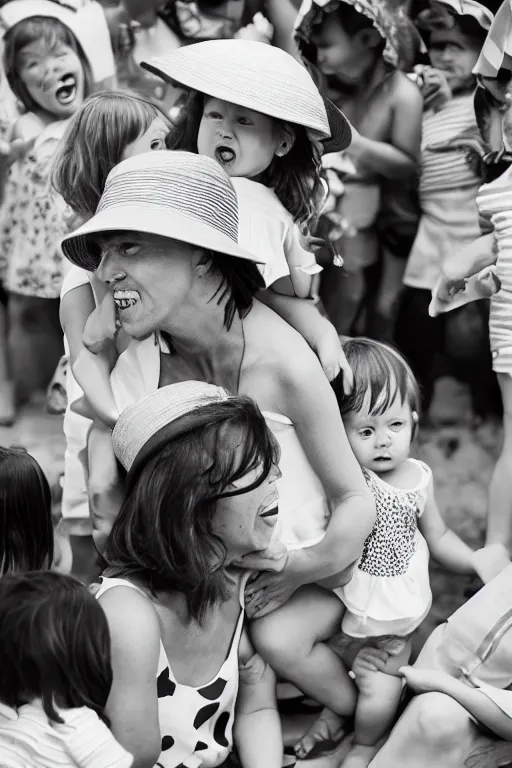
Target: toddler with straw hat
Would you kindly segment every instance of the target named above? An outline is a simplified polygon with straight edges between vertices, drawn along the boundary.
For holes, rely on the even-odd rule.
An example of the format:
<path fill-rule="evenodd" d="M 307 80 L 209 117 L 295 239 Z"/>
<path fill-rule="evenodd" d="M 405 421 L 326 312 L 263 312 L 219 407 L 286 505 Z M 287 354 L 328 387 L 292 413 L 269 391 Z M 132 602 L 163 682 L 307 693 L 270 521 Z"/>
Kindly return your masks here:
<path fill-rule="evenodd" d="M 351 140 L 351 128 L 343 114 L 331 103 L 323 99 L 308 71 L 288 53 L 262 43 L 243 40 L 214 40 L 191 45 L 171 52 L 167 56 L 142 62 L 142 66 L 167 81 L 191 91 L 174 131 L 169 134 L 168 145 L 170 149 L 183 149 L 208 156 L 217 161 L 231 178 L 238 197 L 240 221 L 240 240 L 265 262 L 263 274 L 267 288 L 271 287 L 264 300 L 302 334 L 317 354 L 328 377 L 332 379 L 343 369 L 350 384 L 350 375 L 335 329 L 310 306 L 284 297 L 311 298 L 313 277 L 320 269 L 311 250 L 311 232 L 325 197 L 320 175 L 322 153 L 346 150 Z"/>

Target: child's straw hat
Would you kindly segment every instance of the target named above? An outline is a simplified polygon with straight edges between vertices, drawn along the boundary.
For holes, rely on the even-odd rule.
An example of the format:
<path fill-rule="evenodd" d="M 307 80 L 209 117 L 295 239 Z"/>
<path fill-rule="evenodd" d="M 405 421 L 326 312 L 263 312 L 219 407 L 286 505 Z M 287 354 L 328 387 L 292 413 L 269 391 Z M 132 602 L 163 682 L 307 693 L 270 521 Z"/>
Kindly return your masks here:
<path fill-rule="evenodd" d="M 180 434 L 176 429 L 166 429 L 180 418 L 205 406 L 226 401 L 229 396 L 223 388 L 207 383 L 195 381 L 186 381 L 165 386 L 129 406 L 121 414 L 112 433 L 112 441 L 115 454 L 125 469 L 132 473 L 165 444 Z"/>
<path fill-rule="evenodd" d="M 110 172 L 95 215 L 77 230 L 62 240 L 62 249 L 67 258 L 75 264 L 87 270 L 96 270 L 102 257 L 97 240 L 101 234 L 115 231 L 134 232 L 164 237 L 254 262 L 261 262 L 260 258 L 242 249 L 238 243 L 238 202 L 231 180 L 217 162 L 207 157 L 180 151 L 156 152 L 152 151 L 123 161 Z"/>
<path fill-rule="evenodd" d="M 172 84 L 185 87 L 231 103 L 236 104 L 280 120 L 303 126 L 328 144 L 328 152 L 340 151 L 347 148 L 351 140 L 350 124 L 343 114 L 332 104 L 326 105 L 307 69 L 285 51 L 261 42 L 231 39 L 208 41 L 190 45 L 172 51 L 166 56 L 142 62 L 141 66 Z"/>
<path fill-rule="evenodd" d="M 73 34 L 79 43 L 90 66 L 93 83 L 99 83 L 113 77 L 116 71 L 109 30 L 103 9 L 99 3 L 80 0 L 70 0 L 65 4 L 60 4 L 54 0 L 11 0 L 0 9 L 0 38 L 9 29 L 20 22 L 36 16 L 55 18 L 67 27 Z"/>

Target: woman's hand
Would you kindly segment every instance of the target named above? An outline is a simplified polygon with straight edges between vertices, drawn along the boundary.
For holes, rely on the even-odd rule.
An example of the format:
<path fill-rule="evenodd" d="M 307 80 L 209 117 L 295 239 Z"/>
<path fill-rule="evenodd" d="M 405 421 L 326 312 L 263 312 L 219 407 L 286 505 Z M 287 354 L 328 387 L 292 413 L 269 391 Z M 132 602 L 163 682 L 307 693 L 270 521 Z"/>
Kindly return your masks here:
<path fill-rule="evenodd" d="M 319 359 L 327 379 L 331 382 L 336 378 L 341 370 L 343 373 L 343 391 L 347 396 L 352 390 L 354 381 L 353 374 L 342 347 L 341 341 L 333 325 L 328 323 L 325 330 L 318 342 L 314 350 Z"/>
<path fill-rule="evenodd" d="M 417 669 L 411 666 L 401 667 L 399 671 L 404 678 L 408 686 L 416 693 L 437 692 L 444 692 L 449 684 L 453 679 L 448 673 L 436 670 L 426 669 Z"/>
<path fill-rule="evenodd" d="M 450 304 L 457 293 L 461 292 L 465 289 L 466 279 L 451 279 L 445 276 L 441 276 L 432 292 L 432 295 L 439 304 Z"/>
<path fill-rule="evenodd" d="M 296 557 L 296 551 L 287 552 L 287 557 L 283 564 L 284 569 L 279 572 L 262 572 L 248 582 L 245 591 L 245 605 L 247 614 L 250 619 L 263 617 L 285 604 L 298 588 L 304 583 Z M 259 564 L 255 555 L 254 561 L 248 567 L 261 568 L 261 560 Z M 251 563 L 252 556 L 248 556 L 243 560 Z"/>

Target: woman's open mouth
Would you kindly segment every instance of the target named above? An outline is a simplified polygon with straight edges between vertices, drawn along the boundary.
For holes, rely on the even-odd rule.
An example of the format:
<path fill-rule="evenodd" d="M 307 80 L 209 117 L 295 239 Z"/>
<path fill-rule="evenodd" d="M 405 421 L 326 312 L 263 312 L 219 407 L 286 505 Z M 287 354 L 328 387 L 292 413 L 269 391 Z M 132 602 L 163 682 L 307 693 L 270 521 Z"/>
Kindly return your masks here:
<path fill-rule="evenodd" d="M 67 105 L 73 101 L 77 93 L 77 82 L 75 76 L 70 74 L 62 78 L 61 82 L 62 84 L 56 89 L 55 96 L 60 105 Z"/>
<path fill-rule="evenodd" d="M 114 301 L 118 309 L 121 311 L 128 309 L 136 304 L 140 299 L 140 295 L 137 291 L 127 290 L 116 290 L 113 295 Z"/>
<path fill-rule="evenodd" d="M 224 146 L 218 146 L 215 150 L 215 156 L 217 160 L 221 165 L 226 166 L 232 165 L 236 159 L 236 154 L 234 150 L 230 147 Z"/>

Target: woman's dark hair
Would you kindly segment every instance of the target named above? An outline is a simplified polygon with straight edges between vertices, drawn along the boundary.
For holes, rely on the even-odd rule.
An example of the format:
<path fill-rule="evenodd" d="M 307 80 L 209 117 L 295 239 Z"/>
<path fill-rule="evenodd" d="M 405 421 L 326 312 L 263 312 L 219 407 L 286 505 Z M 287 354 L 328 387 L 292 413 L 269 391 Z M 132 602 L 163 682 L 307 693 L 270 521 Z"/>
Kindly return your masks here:
<path fill-rule="evenodd" d="M 0 577 L 11 571 L 21 572 L 39 570 L 50 566 L 53 559 L 53 528 L 51 512 L 51 491 L 47 480 L 37 461 L 22 448 L 8 448 L 0 447 Z"/>
<path fill-rule="evenodd" d="M 216 300 L 219 305 L 227 298 L 224 315 L 225 326 L 230 329 L 236 313 L 240 317 L 244 317 L 252 307 L 254 297 L 259 290 L 265 287 L 265 282 L 255 263 L 246 259 L 242 259 L 212 251 L 206 251 L 204 257 L 204 263 L 209 266 L 209 270 L 216 274 L 220 277 L 219 285 L 211 300 Z"/>
<path fill-rule="evenodd" d="M 298 224 L 308 227 L 318 216 L 318 201 L 322 199 L 320 178 L 322 145 L 320 141 L 316 142 L 312 141 L 304 127 L 274 119 L 276 130 L 280 128 L 294 134 L 294 143 L 289 152 L 282 157 L 274 157 L 269 167 L 254 180 L 274 190 L 277 197 Z M 182 150 L 198 153 L 197 140 L 204 107 L 205 95 L 192 90 L 183 106 L 174 128 L 168 135 L 166 141 L 167 149 Z"/>
<path fill-rule="evenodd" d="M 388 409 L 398 395 L 402 404 L 408 404 L 412 412 L 419 414 L 420 404 L 419 387 L 410 367 L 404 358 L 391 345 L 365 338 L 353 338 L 343 344 L 343 349 L 354 376 L 354 385 L 350 394 L 345 396 L 340 375 L 333 384 L 342 417 L 351 412 L 360 412 L 366 397 L 370 392 L 369 413 L 376 415 L 381 414 Z"/>
<path fill-rule="evenodd" d="M 110 661 L 110 637 L 106 617 L 100 605 L 84 585 L 72 577 L 47 571 L 41 571 L 24 574 L 10 574 L 0 579 L 0 647 L 2 651 L 2 673 L 0 677 L 0 701 L 10 707 L 17 708 L 37 698 L 41 698 L 44 711 L 51 721 L 63 723 L 56 708 L 78 708 L 85 706 L 93 710 L 108 724 L 104 711 L 112 683 L 112 671 Z"/>
<path fill-rule="evenodd" d="M 157 433 L 158 444 L 145 458 L 135 473 L 128 475 L 125 500 L 115 521 L 105 548 L 104 557 L 111 576 L 140 578 L 152 592 L 174 590 L 183 593 L 191 616 L 200 622 L 209 607 L 227 598 L 230 594 L 231 582 L 223 567 L 226 551 L 222 540 L 213 533 L 212 525 L 218 500 L 222 497 L 240 495 L 256 488 L 264 481 L 279 458 L 278 447 L 257 406 L 248 398 L 239 397 L 204 406 L 174 421 L 166 429 L 169 435 Z M 259 473 L 257 478 L 249 487 L 233 489 L 231 485 L 255 469 Z"/>
<path fill-rule="evenodd" d="M 29 112 L 41 108 L 30 95 L 18 72 L 20 54 L 24 47 L 36 41 L 43 41 L 50 50 L 61 44 L 67 45 L 77 54 L 83 66 L 85 83 L 85 98 L 89 95 L 91 89 L 92 77 L 89 64 L 79 43 L 69 28 L 57 19 L 43 16 L 34 16 L 17 23 L 5 33 L 4 41 L 3 64 L 7 79 L 12 90 Z"/>

